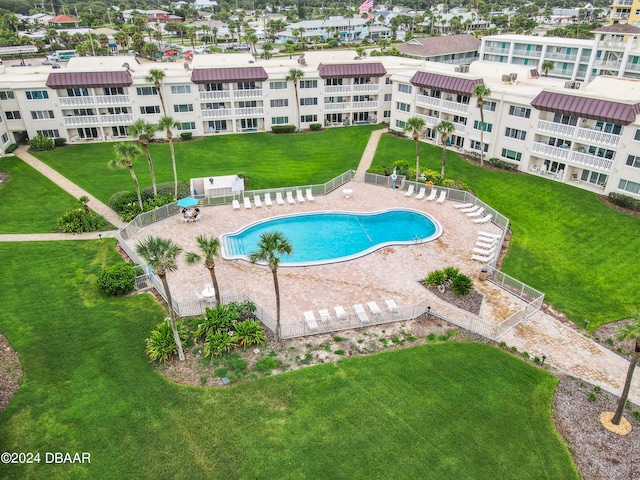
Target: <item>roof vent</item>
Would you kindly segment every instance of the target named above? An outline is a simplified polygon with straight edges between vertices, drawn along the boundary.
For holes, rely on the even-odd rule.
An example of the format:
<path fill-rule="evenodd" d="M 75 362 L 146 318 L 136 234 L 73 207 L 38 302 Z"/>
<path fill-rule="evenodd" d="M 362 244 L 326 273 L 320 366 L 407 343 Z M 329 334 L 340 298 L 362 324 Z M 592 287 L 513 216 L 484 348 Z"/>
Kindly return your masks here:
<path fill-rule="evenodd" d="M 579 82 L 569 81 L 564 83 L 564 88 L 573 89 L 580 89 L 581 83 Z"/>
<path fill-rule="evenodd" d="M 122 64 L 123 69 L 124 68 L 128 71 L 130 71 L 130 67 L 129 63 L 126 63 L 126 62 Z"/>
<path fill-rule="evenodd" d="M 190 69 L 189 64 L 188 62 L 184 62 L 183 65 L 183 66 L 185 70 L 189 70 Z"/>

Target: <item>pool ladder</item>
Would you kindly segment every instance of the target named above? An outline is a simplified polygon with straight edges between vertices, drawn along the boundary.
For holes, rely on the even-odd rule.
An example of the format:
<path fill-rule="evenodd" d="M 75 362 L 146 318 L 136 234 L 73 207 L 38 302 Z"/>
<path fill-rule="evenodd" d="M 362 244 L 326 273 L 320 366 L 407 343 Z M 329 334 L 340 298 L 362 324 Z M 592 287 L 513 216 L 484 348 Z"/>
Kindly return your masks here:
<path fill-rule="evenodd" d="M 425 237 L 424 237 L 421 235 L 418 234 L 412 238 L 413 243 L 415 244 L 419 244 Z"/>

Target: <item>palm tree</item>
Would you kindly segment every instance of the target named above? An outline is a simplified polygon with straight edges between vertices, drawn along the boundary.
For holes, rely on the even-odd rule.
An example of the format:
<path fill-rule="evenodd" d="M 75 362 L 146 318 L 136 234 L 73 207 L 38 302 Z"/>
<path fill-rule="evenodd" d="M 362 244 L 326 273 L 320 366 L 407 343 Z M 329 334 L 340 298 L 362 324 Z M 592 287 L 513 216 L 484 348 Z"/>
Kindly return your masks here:
<path fill-rule="evenodd" d="M 263 55 L 266 60 L 270 59 L 272 55 L 271 56 L 271 52 L 273 49 L 273 44 L 267 42 L 262 45 Z"/>
<path fill-rule="evenodd" d="M 175 120 L 169 116 L 163 116 L 159 121 L 157 126 L 159 130 L 163 130 L 166 132 L 166 136 L 169 143 L 171 153 L 172 163 L 174 178 L 174 199 L 177 199 L 178 193 L 178 184 L 176 164 L 175 158 L 175 154 L 173 142 L 173 138 L 172 129 L 180 127 L 180 123 Z"/>
<path fill-rule="evenodd" d="M 165 292 L 169 310 L 170 320 L 176 345 L 178 350 L 179 360 L 184 361 L 185 358 L 176 324 L 169 287 L 166 276 L 167 272 L 172 272 L 177 270 L 176 256 L 183 250 L 171 240 L 151 236 L 136 245 L 136 252 L 144 259 L 161 281 Z"/>
<path fill-rule="evenodd" d="M 149 69 L 149 74 L 145 79 L 148 83 L 153 83 L 155 87 L 160 98 L 163 114 L 166 114 L 163 95 L 162 94 L 162 80 L 164 79 L 165 75 L 163 71 L 158 69 Z"/>
<path fill-rule="evenodd" d="M 446 144 L 447 139 L 455 132 L 455 125 L 449 121 L 443 120 L 435 126 L 434 129 L 436 132 L 441 134 L 441 138 L 443 153 L 441 172 L 442 179 L 444 179 L 445 174 L 446 154 L 447 151 Z"/>
<path fill-rule="evenodd" d="M 410 131 L 416 147 L 416 181 L 418 181 L 419 172 L 420 156 L 419 141 L 419 137 L 420 131 L 425 127 L 425 121 L 417 117 L 412 117 L 407 120 L 403 133 Z"/>
<path fill-rule="evenodd" d="M 485 98 L 490 96 L 492 92 L 487 86 L 482 83 L 475 86 L 471 96 L 477 97 L 477 105 L 480 110 L 481 121 L 480 138 L 481 147 L 480 162 L 481 167 L 483 167 L 484 153 L 484 125 L 485 127 L 484 116 L 483 104 Z"/>
<path fill-rule="evenodd" d="M 290 255 L 293 250 L 292 245 L 281 232 L 274 231 L 272 232 L 265 232 L 261 234 L 258 244 L 258 250 L 249 254 L 249 259 L 252 263 L 261 262 L 265 262 L 271 270 L 273 275 L 276 298 L 276 327 L 275 336 L 279 339 L 280 331 L 280 295 L 277 275 L 277 271 L 280 261 L 280 256 L 285 254 Z"/>
<path fill-rule="evenodd" d="M 298 96 L 298 80 L 304 76 L 304 72 L 301 70 L 295 68 L 291 68 L 285 80 L 293 82 L 296 102 L 296 112 L 298 131 L 300 128 L 299 101 Z"/>
<path fill-rule="evenodd" d="M 153 138 L 156 130 L 156 126 L 147 122 L 142 119 L 138 119 L 129 128 L 129 134 L 134 137 L 138 137 L 138 142 L 143 148 L 147 157 L 151 178 L 154 197 L 157 195 L 157 190 L 155 176 L 152 159 L 151 158 L 148 147 L 149 143 Z"/>
<path fill-rule="evenodd" d="M 133 160 L 143 152 L 138 145 L 130 142 L 121 142 L 114 145 L 114 152 L 117 158 L 110 162 L 110 165 L 120 168 L 128 168 L 132 177 L 135 186 L 140 208 L 143 209 L 143 204 L 139 184 L 132 163 Z"/>
<path fill-rule="evenodd" d="M 554 68 L 554 63 L 551 61 L 547 60 L 542 63 L 541 68 L 546 78 L 547 75 L 548 77 L 548 72 Z"/>
<path fill-rule="evenodd" d="M 615 425 L 619 425 L 622 417 L 623 412 L 628 396 L 634 371 L 640 357 L 640 309 L 635 309 L 632 313 L 632 323 L 618 331 L 618 340 L 623 341 L 635 341 L 635 350 L 630 362 L 623 391 L 620 398 L 617 409 L 611 422 Z"/>
<path fill-rule="evenodd" d="M 217 303 L 221 305 L 221 301 L 217 279 L 215 272 L 215 259 L 219 257 L 219 252 L 220 242 L 218 238 L 206 236 L 201 234 L 197 236 L 196 240 L 201 250 L 202 256 L 196 253 L 190 252 L 186 253 L 186 263 L 191 265 L 199 263 L 204 258 L 205 267 L 209 270 L 215 293 Z"/>

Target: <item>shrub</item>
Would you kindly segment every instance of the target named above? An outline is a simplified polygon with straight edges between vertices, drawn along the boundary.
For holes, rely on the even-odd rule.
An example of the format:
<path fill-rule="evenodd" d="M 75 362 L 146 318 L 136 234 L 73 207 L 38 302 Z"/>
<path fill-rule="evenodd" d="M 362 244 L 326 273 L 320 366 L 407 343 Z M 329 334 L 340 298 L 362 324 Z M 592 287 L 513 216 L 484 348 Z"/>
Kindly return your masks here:
<path fill-rule="evenodd" d="M 372 166 L 366 171 L 369 173 L 386 176 L 388 176 L 392 174 L 392 168 L 384 166 Z"/>
<path fill-rule="evenodd" d="M 446 276 L 443 270 L 436 270 L 431 272 L 430 272 L 424 280 L 424 283 L 430 286 L 434 287 L 446 284 Z"/>
<path fill-rule="evenodd" d="M 137 202 L 137 194 L 134 192 L 122 191 L 114 194 L 110 197 L 109 204 L 110 208 L 111 208 L 118 213 L 121 213 L 126 205 Z"/>
<path fill-rule="evenodd" d="M 318 131 L 321 129 L 322 125 L 319 123 L 313 123 L 309 125 L 310 130 L 314 131 Z"/>
<path fill-rule="evenodd" d="M 330 38 L 327 42 L 328 47 L 331 48 L 336 48 L 338 45 L 338 41 L 334 38 Z"/>
<path fill-rule="evenodd" d="M 31 139 L 29 143 L 31 149 L 35 151 L 45 151 L 54 149 L 54 141 L 50 138 L 45 137 L 38 135 Z"/>
<path fill-rule="evenodd" d="M 345 355 L 345 351 L 343 350 L 337 350 L 333 352 L 335 353 L 333 354 L 340 355 Z"/>
<path fill-rule="evenodd" d="M 191 139 L 193 134 L 191 133 L 193 132 L 181 132 L 180 135 L 181 139 L 185 141 Z"/>
<path fill-rule="evenodd" d="M 392 166 L 396 168 L 396 170 L 397 174 L 402 175 L 407 175 L 410 166 L 408 162 L 405 160 L 396 160 L 393 164 Z"/>
<path fill-rule="evenodd" d="M 597 399 L 597 397 L 595 393 L 591 392 L 589 392 L 587 396 L 587 400 L 590 402 L 595 402 Z"/>
<path fill-rule="evenodd" d="M 463 274 L 457 274 L 451 282 L 451 288 L 454 293 L 460 296 L 464 296 L 468 295 L 472 292 L 473 288 L 473 283 L 471 279 L 467 276 Z"/>
<path fill-rule="evenodd" d="M 640 421 L 640 410 L 633 410 L 631 413 L 632 417 L 635 419 Z"/>
<path fill-rule="evenodd" d="M 230 352 L 237 344 L 235 335 L 231 334 L 225 330 L 218 330 L 208 334 L 204 343 L 203 354 L 206 357 L 218 356 L 224 353 Z"/>
<path fill-rule="evenodd" d="M 273 125 L 272 128 L 272 132 L 276 134 L 287 133 L 293 133 L 297 130 L 295 125 Z"/>
<path fill-rule="evenodd" d="M 10 154 L 8 153 L 12 153 L 20 146 L 16 143 L 14 143 L 10 145 L 5 149 L 5 153 Z"/>
<path fill-rule="evenodd" d="M 168 360 L 171 355 L 177 354 L 177 346 L 176 346 L 171 325 L 169 321 L 164 321 L 157 325 L 155 329 L 151 331 L 150 337 L 145 340 L 146 347 L 145 351 L 148 357 L 153 361 L 164 362 Z M 188 332 L 186 327 L 183 322 L 179 321 L 176 324 L 179 336 L 182 341 L 186 340 Z"/>
<path fill-rule="evenodd" d="M 235 335 L 237 338 L 237 345 L 244 348 L 254 345 L 263 345 L 266 341 L 266 335 L 264 329 L 256 320 L 248 319 L 234 325 L 235 331 Z"/>
<path fill-rule="evenodd" d="M 489 159 L 489 163 L 495 167 L 501 169 L 511 171 L 518 171 L 518 165 L 508 162 L 502 160 L 494 157 Z"/>
<path fill-rule="evenodd" d="M 436 335 L 435 333 L 431 333 L 427 335 L 427 339 L 430 341 L 432 341 L 436 339 Z"/>
<path fill-rule="evenodd" d="M 157 184 L 156 187 L 158 196 L 168 197 L 170 198 L 170 202 L 174 200 L 173 198 L 174 194 L 174 182 L 167 182 L 165 183 Z M 178 181 L 178 198 L 182 198 L 187 197 L 191 195 L 189 184 L 183 181 Z M 143 200 L 154 198 L 152 186 L 146 186 L 142 191 Z M 135 198 L 135 192 L 134 195 Z M 137 196 L 136 199 L 137 202 Z"/>
<path fill-rule="evenodd" d="M 198 327 L 194 334 L 195 338 L 207 337 L 218 331 L 223 330 L 226 335 L 228 330 L 230 330 L 233 323 L 237 318 L 229 308 L 228 305 L 217 305 L 213 308 L 206 308 L 202 323 Z"/>
<path fill-rule="evenodd" d="M 98 287 L 106 294 L 116 296 L 123 295 L 134 290 L 136 276 L 134 266 L 128 263 L 122 262 L 107 268 L 102 269 L 98 275 L 97 282 Z"/>
<path fill-rule="evenodd" d="M 66 143 L 66 139 L 64 138 L 59 137 L 53 139 L 55 147 L 64 146 Z"/>
<path fill-rule="evenodd" d="M 446 179 L 441 182 L 441 186 L 448 188 L 466 191 L 471 191 L 471 187 L 465 183 L 463 182 L 450 179 Z"/>
<path fill-rule="evenodd" d="M 63 214 L 57 219 L 58 227 L 58 231 L 64 233 L 77 233 L 97 231 L 105 228 L 109 224 L 102 217 L 87 209 L 78 208 L 67 212 Z"/>
<path fill-rule="evenodd" d="M 259 371 L 265 373 L 277 368 L 282 364 L 281 360 L 271 357 L 265 357 L 256 362 L 253 370 Z"/>
<path fill-rule="evenodd" d="M 640 200 L 633 198 L 623 194 L 613 193 L 609 193 L 609 200 L 616 205 L 625 208 L 632 210 L 640 210 Z"/>
<path fill-rule="evenodd" d="M 442 270 L 445 276 L 445 280 L 448 282 L 452 282 L 455 277 L 459 275 L 459 269 L 458 269 L 454 267 L 447 267 Z"/>

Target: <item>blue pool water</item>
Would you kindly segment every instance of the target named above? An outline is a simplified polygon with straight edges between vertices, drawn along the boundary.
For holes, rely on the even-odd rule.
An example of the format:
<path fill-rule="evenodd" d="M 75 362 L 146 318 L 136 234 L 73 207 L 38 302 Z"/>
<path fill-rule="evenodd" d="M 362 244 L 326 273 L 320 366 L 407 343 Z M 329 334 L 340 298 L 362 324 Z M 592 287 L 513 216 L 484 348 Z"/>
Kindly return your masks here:
<path fill-rule="evenodd" d="M 293 255 L 282 257 L 281 266 L 298 266 L 331 263 L 348 260 L 365 255 L 385 246 L 422 243 L 434 240 L 440 236 L 442 229 L 438 222 L 422 212 L 403 209 L 395 209 L 380 212 L 368 213 L 334 212 L 321 212 L 278 217 L 250 225 L 235 233 L 222 235 L 222 256 L 226 259 L 246 259 L 251 252 L 257 250 L 257 245 L 261 234 L 268 231 L 279 231 L 289 240 L 293 247 Z"/>

